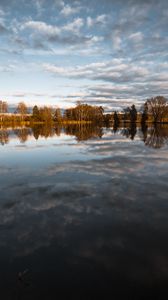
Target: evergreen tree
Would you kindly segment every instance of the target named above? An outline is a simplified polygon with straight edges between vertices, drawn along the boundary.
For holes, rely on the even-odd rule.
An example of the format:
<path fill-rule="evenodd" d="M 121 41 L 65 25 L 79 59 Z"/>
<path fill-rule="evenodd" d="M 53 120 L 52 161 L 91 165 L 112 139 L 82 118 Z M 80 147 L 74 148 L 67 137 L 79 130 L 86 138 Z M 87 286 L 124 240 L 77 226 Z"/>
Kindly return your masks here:
<path fill-rule="evenodd" d="M 135 105 L 133 104 L 130 109 L 130 121 L 133 123 L 135 123 L 137 119 L 137 111 Z"/>
<path fill-rule="evenodd" d="M 34 121 L 40 121 L 40 115 L 39 110 L 36 104 L 33 108 L 33 115 L 32 116 Z"/>
<path fill-rule="evenodd" d="M 142 118 L 141 119 L 141 124 L 145 124 L 148 119 L 148 106 L 146 101 L 143 108 Z"/>

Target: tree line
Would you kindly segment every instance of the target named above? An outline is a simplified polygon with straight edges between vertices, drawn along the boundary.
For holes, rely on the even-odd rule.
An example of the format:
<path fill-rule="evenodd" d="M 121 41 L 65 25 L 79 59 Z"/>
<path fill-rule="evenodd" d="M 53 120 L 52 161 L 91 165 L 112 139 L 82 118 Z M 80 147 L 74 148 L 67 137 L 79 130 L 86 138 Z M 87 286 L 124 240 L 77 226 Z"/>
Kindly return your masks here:
<path fill-rule="evenodd" d="M 0 101 L 0 112 L 1 116 L 0 121 L 3 122 L 20 122 L 45 123 L 51 124 L 52 123 L 89 123 L 104 124 L 109 127 L 111 123 L 115 123 L 117 127 L 120 122 L 128 123 L 126 122 L 136 123 L 138 122 L 144 124 L 148 122 L 159 123 L 163 123 L 168 122 L 168 102 L 166 98 L 162 96 L 158 96 L 146 100 L 139 112 L 134 104 L 130 107 L 126 107 L 122 112 L 115 111 L 109 114 L 104 113 L 104 110 L 102 106 L 96 106 L 85 104 L 78 102 L 75 107 L 62 110 L 59 108 L 53 109 L 52 107 L 44 106 L 39 108 L 36 104 L 33 108 L 31 114 L 28 109 L 28 108 L 24 102 L 20 102 L 17 107 L 14 113 L 9 116 L 5 115 L 8 111 L 8 105 L 5 101 Z"/>
<path fill-rule="evenodd" d="M 114 115 L 108 114 L 105 117 L 105 121 L 108 125 L 112 120 L 117 127 L 120 122 L 128 123 L 126 122 L 128 122 L 133 124 L 138 122 L 139 123 L 144 124 L 148 122 L 155 123 L 153 124 L 160 123 L 168 123 L 168 101 L 165 97 L 161 96 L 156 96 L 158 97 L 153 97 L 149 99 L 147 99 L 143 106 L 141 108 L 139 112 L 137 110 L 135 105 L 134 104 L 130 107 L 128 107 L 124 108 L 123 113 L 117 113 L 116 111 L 112 114 Z"/>

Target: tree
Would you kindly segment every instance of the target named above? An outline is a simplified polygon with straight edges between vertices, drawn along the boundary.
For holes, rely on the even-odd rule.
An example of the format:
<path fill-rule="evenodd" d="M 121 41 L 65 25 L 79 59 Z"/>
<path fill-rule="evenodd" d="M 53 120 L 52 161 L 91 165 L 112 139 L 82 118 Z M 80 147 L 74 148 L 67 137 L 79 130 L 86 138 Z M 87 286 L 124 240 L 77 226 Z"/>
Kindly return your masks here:
<path fill-rule="evenodd" d="M 67 120 L 73 120 L 81 122 L 84 121 L 91 121 L 97 123 L 103 122 L 103 117 L 104 119 L 103 113 L 104 111 L 102 106 L 96 107 L 98 106 L 93 106 L 86 104 L 82 104 L 79 102 L 77 102 L 77 106 L 74 108 L 70 108 L 65 110 L 64 114 L 64 118 Z"/>
<path fill-rule="evenodd" d="M 119 124 L 119 118 L 117 113 L 115 110 L 114 114 L 113 118 L 114 117 L 113 129 L 114 133 L 117 131 Z"/>
<path fill-rule="evenodd" d="M 104 110 L 102 106 L 96 107 L 95 105 L 95 121 L 98 122 L 102 122 L 103 120 L 103 116 Z"/>
<path fill-rule="evenodd" d="M 17 107 L 17 112 L 21 114 L 21 115 L 22 121 L 24 117 L 28 112 L 28 110 L 26 104 L 24 102 L 20 102 Z"/>
<path fill-rule="evenodd" d="M 162 96 L 158 96 L 147 100 L 146 105 L 147 103 L 148 110 L 151 115 L 152 115 L 154 123 L 161 122 L 162 122 L 164 117 L 165 117 L 168 112 L 168 103 L 166 98 Z"/>
<path fill-rule="evenodd" d="M 45 106 L 39 109 L 40 120 L 45 122 L 46 123 L 52 123 L 52 108 L 50 107 Z"/>
<path fill-rule="evenodd" d="M 109 114 L 104 114 L 103 116 L 103 120 L 105 124 L 106 127 L 110 127 L 110 125 L 113 121 L 113 115 L 108 113 Z"/>
<path fill-rule="evenodd" d="M 135 123 L 137 119 L 137 111 L 135 105 L 133 104 L 130 109 L 130 121 L 133 123 Z"/>
<path fill-rule="evenodd" d="M 131 108 L 127 107 L 122 110 L 124 110 L 124 114 L 123 117 L 124 123 L 130 120 L 130 109 Z"/>
<path fill-rule="evenodd" d="M 60 123 L 62 120 L 62 116 L 60 108 L 56 108 L 54 115 L 54 121 L 58 123 Z"/>
<path fill-rule="evenodd" d="M 148 105 L 146 101 L 143 107 L 143 111 L 141 121 L 142 126 L 144 124 L 145 124 L 148 119 Z"/>
<path fill-rule="evenodd" d="M 128 107 L 124 109 L 124 122 L 128 122 L 127 121 L 132 123 L 136 123 L 137 117 L 137 111 L 135 106 L 134 104 L 130 107 Z"/>
<path fill-rule="evenodd" d="M 40 121 L 40 113 L 37 105 L 36 104 L 33 108 L 33 115 L 32 116 L 34 121 Z"/>
<path fill-rule="evenodd" d="M 8 106 L 7 102 L 1 100 L 0 103 L 0 113 L 7 113 L 8 111 Z"/>

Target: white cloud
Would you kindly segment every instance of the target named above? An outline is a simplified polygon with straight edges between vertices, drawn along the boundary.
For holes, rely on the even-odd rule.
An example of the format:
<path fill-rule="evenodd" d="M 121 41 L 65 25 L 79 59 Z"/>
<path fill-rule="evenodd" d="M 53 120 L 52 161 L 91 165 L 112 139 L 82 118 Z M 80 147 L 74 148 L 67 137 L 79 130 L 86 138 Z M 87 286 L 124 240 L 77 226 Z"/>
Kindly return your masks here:
<path fill-rule="evenodd" d="M 16 70 L 16 66 L 13 64 L 7 64 L 9 65 L 1 66 L 0 67 L 0 72 L 12 72 Z"/>
<path fill-rule="evenodd" d="M 71 22 L 61 27 L 50 25 L 44 22 L 34 21 L 29 21 L 23 24 L 21 27 L 22 30 L 26 29 L 30 29 L 41 34 L 46 35 L 50 37 L 58 36 L 65 32 L 70 31 L 75 34 L 79 34 L 79 32 L 81 28 L 84 24 L 84 22 L 82 18 L 76 18 Z"/>
<path fill-rule="evenodd" d="M 129 37 L 129 39 L 136 43 L 142 42 L 144 36 L 142 32 L 138 32 L 131 34 Z"/>
<path fill-rule="evenodd" d="M 103 41 L 104 39 L 104 37 L 102 36 L 88 36 L 88 40 L 86 44 L 91 47 L 94 47 L 92 46 Z"/>
<path fill-rule="evenodd" d="M 105 25 L 107 24 L 108 16 L 105 14 L 101 15 L 99 15 L 95 18 L 87 17 L 87 26 L 90 28 L 96 25 Z"/>
<path fill-rule="evenodd" d="M 78 34 L 81 28 L 82 27 L 84 26 L 84 22 L 82 18 L 76 18 L 76 19 L 72 21 L 74 22 L 69 23 L 61 28 L 66 31 L 70 31 L 74 33 L 77 33 Z"/>
<path fill-rule="evenodd" d="M 21 28 L 22 29 L 31 29 L 37 31 L 42 34 L 51 35 L 59 35 L 60 33 L 60 28 L 56 26 L 49 25 L 44 22 L 34 21 L 29 21 L 25 23 L 24 23 Z"/>
<path fill-rule="evenodd" d="M 90 94 L 84 96 L 83 101 L 95 103 L 99 103 L 103 103 L 107 102 L 114 97 L 129 99 L 134 95 L 135 99 L 145 99 L 150 97 L 153 95 L 161 94 L 167 97 L 168 93 L 168 77 L 166 72 L 167 64 L 163 64 L 164 68 L 161 68 L 162 64 L 158 66 L 161 70 L 157 71 L 157 65 L 154 67 L 152 62 L 145 63 L 144 61 L 137 63 L 137 61 L 134 62 L 129 59 L 113 59 L 111 60 L 102 62 L 98 62 L 74 67 L 62 67 L 50 64 L 44 64 L 43 67 L 44 70 L 53 74 L 60 77 L 60 76 L 71 79 L 84 79 L 91 80 L 96 82 L 100 81 L 100 84 L 89 86 L 91 87 L 86 87 L 86 92 Z M 111 84 L 106 84 L 107 81 Z M 135 101 L 137 103 L 139 102 Z M 124 101 L 123 104 L 124 107 Z"/>
<path fill-rule="evenodd" d="M 132 63 L 128 62 L 123 63 L 122 61 L 112 60 L 111 61 L 99 62 L 89 64 L 82 66 L 71 67 L 65 68 L 49 64 L 45 64 L 43 65 L 43 69 L 47 71 L 58 75 L 61 76 L 72 78 L 87 78 L 93 80 L 98 80 L 123 83 L 128 82 L 134 80 L 135 80 L 140 77 L 144 77 L 148 75 L 149 73 L 148 69 L 142 66 L 138 66 Z"/>
<path fill-rule="evenodd" d="M 43 66 L 44 70 L 57 74 L 61 75 L 65 75 L 66 73 L 65 69 L 62 67 L 55 66 L 50 64 L 43 64 Z"/>
<path fill-rule="evenodd" d="M 35 6 L 37 11 L 37 15 L 40 16 L 42 15 L 44 10 L 43 6 L 43 2 L 45 1 L 41 0 L 35 0 L 34 3 Z"/>
<path fill-rule="evenodd" d="M 122 41 L 120 34 L 120 31 L 117 30 L 113 32 L 112 39 L 112 45 L 115 51 L 116 50 L 120 50 L 121 49 Z"/>
<path fill-rule="evenodd" d="M 100 23 L 105 24 L 106 22 L 107 16 L 105 14 L 97 16 L 96 21 L 98 23 Z"/>
<path fill-rule="evenodd" d="M 91 17 L 87 17 L 87 25 L 88 27 L 92 27 L 94 23 L 93 19 Z"/>
<path fill-rule="evenodd" d="M 60 13 L 66 17 L 67 17 L 69 16 L 77 13 L 80 12 L 81 8 L 80 6 L 73 7 L 68 4 L 64 5 Z"/>
<path fill-rule="evenodd" d="M 47 42 L 53 43 L 66 44 L 71 45 L 71 47 L 75 47 L 75 49 L 80 48 L 81 50 L 81 45 L 85 44 L 87 49 L 87 47 L 91 47 L 98 43 L 103 41 L 103 36 L 87 35 L 82 33 L 81 30 L 84 26 L 84 20 L 81 18 L 75 18 L 73 21 L 61 26 L 52 25 L 45 23 L 47 22 L 35 21 L 31 20 L 27 21 L 20 26 L 20 29 L 23 30 L 28 29 L 32 31 L 32 33 L 27 35 L 27 40 L 31 46 L 33 41 L 34 45 L 35 46 L 38 44 L 39 47 L 34 48 L 38 49 L 38 51 L 40 46 L 43 51 L 46 50 L 51 49 L 50 46 L 47 46 Z M 73 50 L 69 46 L 69 51 Z"/>

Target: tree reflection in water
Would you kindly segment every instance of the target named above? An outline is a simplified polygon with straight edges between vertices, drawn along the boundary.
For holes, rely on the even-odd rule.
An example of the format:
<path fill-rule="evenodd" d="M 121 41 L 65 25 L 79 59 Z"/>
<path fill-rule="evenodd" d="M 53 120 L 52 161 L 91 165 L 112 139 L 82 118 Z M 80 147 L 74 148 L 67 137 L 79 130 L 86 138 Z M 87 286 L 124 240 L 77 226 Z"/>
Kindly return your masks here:
<path fill-rule="evenodd" d="M 103 129 L 99 126 L 93 126 L 92 124 L 88 125 L 83 125 L 83 124 L 81 125 L 70 125 L 65 127 L 65 133 L 68 135 L 72 135 L 76 137 L 77 141 L 82 141 L 87 140 L 93 138 L 101 138 L 103 135 Z"/>
<path fill-rule="evenodd" d="M 9 134 L 8 130 L 2 129 L 0 129 L 0 141 L 1 145 L 3 145 L 8 144 L 9 140 Z"/>
<path fill-rule="evenodd" d="M 53 127 L 52 126 L 42 125 L 35 125 L 37 126 L 33 126 L 32 129 L 33 135 L 36 140 L 38 140 L 39 137 L 46 137 L 44 138 L 53 137 L 55 135 L 55 131 Z"/>
<path fill-rule="evenodd" d="M 76 125 L 72 124 L 74 125 L 58 126 L 54 127 L 50 126 L 44 126 L 42 125 L 34 126 L 31 128 L 26 128 L 26 127 L 14 129 L 0 128 L 0 141 L 1 145 L 7 144 L 15 135 L 19 139 L 20 143 L 24 143 L 28 140 L 29 136 L 33 136 L 37 141 L 41 137 L 50 138 L 48 137 L 60 136 L 62 132 L 67 135 L 74 136 L 78 142 L 87 140 L 92 139 L 101 138 L 105 134 L 106 130 L 99 126 L 95 126 L 91 124 L 87 125 Z M 115 124 L 112 130 L 112 134 L 120 134 L 132 140 L 138 135 L 141 140 L 143 141 L 146 146 L 154 148 L 161 148 L 167 143 L 168 139 L 168 125 L 164 125 L 149 127 L 149 129 L 147 125 L 142 125 L 141 128 L 137 128 L 135 123 L 131 124 L 127 124 L 127 127 L 119 127 Z"/>
<path fill-rule="evenodd" d="M 160 125 L 162 126 L 154 126 L 154 127 L 149 129 L 147 136 L 144 142 L 146 146 L 154 148 L 160 148 L 164 146 L 168 140 L 168 126 Z"/>
<path fill-rule="evenodd" d="M 145 143 L 147 138 L 148 132 L 148 126 L 146 124 L 142 124 L 141 128 L 142 138 L 141 138 L 144 143 Z"/>
<path fill-rule="evenodd" d="M 15 134 L 18 138 L 21 143 L 25 143 L 28 139 L 28 138 L 31 134 L 31 129 L 29 128 L 22 127 L 24 128 L 15 129 L 14 132 Z"/>
<path fill-rule="evenodd" d="M 103 134 L 103 132 L 102 128 L 98 126 L 86 125 L 67 125 L 63 127 L 61 126 L 52 127 L 48 126 L 44 126 L 40 125 L 42 126 L 34 126 L 32 129 L 33 135 L 36 140 L 38 140 L 39 137 L 44 137 L 46 138 L 54 136 L 54 135 L 59 136 L 62 134 L 60 133 L 64 133 L 67 135 L 75 136 L 77 140 L 78 141 L 82 141 L 87 140 L 91 138 L 101 138 Z"/>
<path fill-rule="evenodd" d="M 153 148 L 160 148 L 164 146 L 168 140 L 168 126 L 166 125 L 159 125 L 148 128 L 149 127 L 145 124 L 142 124 L 141 128 L 139 130 L 139 134 L 142 140 L 146 146 Z M 130 127 L 124 128 L 121 131 L 122 135 L 133 140 L 137 133 L 137 131 L 136 124 L 132 124 Z"/>
<path fill-rule="evenodd" d="M 126 138 L 131 138 L 129 139 L 134 140 L 135 136 L 136 136 L 137 130 L 136 123 L 134 123 L 130 124 L 130 127 L 128 127 L 126 129 L 126 127 L 121 130 L 122 135 L 128 137 Z"/>

